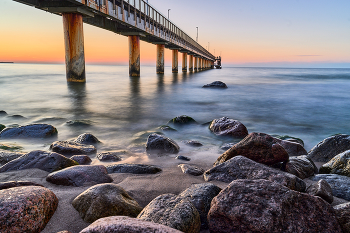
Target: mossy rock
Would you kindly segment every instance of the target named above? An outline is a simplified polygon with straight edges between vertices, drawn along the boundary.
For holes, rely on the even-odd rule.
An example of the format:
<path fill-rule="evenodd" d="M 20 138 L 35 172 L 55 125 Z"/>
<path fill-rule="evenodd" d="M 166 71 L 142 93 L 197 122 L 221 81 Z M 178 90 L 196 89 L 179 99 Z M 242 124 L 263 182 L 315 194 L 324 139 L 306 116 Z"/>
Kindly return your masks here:
<path fill-rule="evenodd" d="M 6 126 L 2 124 L 0 124 L 0 133 L 5 127 L 6 129 Z"/>
<path fill-rule="evenodd" d="M 328 162 L 320 167 L 319 172 L 321 174 L 336 174 L 350 177 L 350 150 L 348 150 L 344 152 L 337 155 Z"/>
<path fill-rule="evenodd" d="M 168 122 L 168 124 L 181 125 L 193 124 L 197 124 L 197 122 L 191 117 L 184 115 L 180 115 L 182 116 L 178 116 L 172 119 Z"/>
<path fill-rule="evenodd" d="M 12 145 L 8 145 L 0 144 L 0 148 L 1 150 L 12 151 L 19 151 L 23 149 L 23 147 L 19 146 Z"/>

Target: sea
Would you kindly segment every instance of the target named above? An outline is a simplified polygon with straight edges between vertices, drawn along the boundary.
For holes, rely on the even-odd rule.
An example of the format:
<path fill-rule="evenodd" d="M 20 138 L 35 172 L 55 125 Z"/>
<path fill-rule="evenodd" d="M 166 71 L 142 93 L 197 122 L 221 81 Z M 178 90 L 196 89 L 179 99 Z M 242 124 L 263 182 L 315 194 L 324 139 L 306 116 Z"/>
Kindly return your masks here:
<path fill-rule="evenodd" d="M 51 143 L 57 140 L 71 140 L 83 133 L 92 133 L 103 143 L 97 148 L 101 151 L 126 150 L 140 154 L 146 154 L 145 147 L 148 135 L 154 132 L 162 133 L 179 143 L 182 153 L 190 155 L 192 149 L 183 146 L 183 140 L 196 140 L 205 145 L 200 149 L 218 154 L 222 153 L 220 148 L 223 144 L 240 141 L 232 138 L 215 136 L 208 130 L 208 122 L 221 117 L 228 117 L 239 121 L 245 125 L 249 132 L 259 132 L 275 135 L 295 137 L 303 140 L 307 151 L 325 138 L 337 134 L 350 134 L 350 69 L 258 68 L 223 67 L 222 69 L 213 69 L 195 73 L 185 73 L 171 74 L 171 67 L 165 67 L 165 75 L 156 74 L 156 66 L 141 66 L 141 78 L 131 78 L 128 74 L 128 66 L 114 65 L 86 65 L 86 83 L 66 83 L 65 64 L 0 64 L 0 110 L 6 111 L 8 115 L 0 117 L 0 123 L 10 127 L 16 127 L 31 124 L 42 123 L 51 124 L 57 128 L 58 134 L 56 138 L 42 139 L 12 140 L 0 139 L 0 144 L 18 145 L 24 153 L 33 150 L 48 150 Z M 181 127 L 173 132 L 163 132 L 159 127 L 167 124 L 173 117 L 186 115 L 195 119 L 199 124 Z M 201 88 L 206 84 L 219 80 L 227 84 L 228 89 L 219 89 Z"/>

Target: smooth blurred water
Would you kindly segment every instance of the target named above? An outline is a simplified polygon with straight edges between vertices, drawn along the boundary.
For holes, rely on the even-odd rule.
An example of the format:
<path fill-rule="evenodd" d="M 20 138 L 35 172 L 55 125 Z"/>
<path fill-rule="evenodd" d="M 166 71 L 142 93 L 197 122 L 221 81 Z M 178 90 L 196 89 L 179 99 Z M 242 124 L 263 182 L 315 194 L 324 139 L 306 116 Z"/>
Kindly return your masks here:
<path fill-rule="evenodd" d="M 220 70 L 211 70 L 190 74 L 171 74 L 171 67 L 166 67 L 166 75 L 155 75 L 155 67 L 141 67 L 141 78 L 129 78 L 127 66 L 115 66 L 87 65 L 87 84 L 67 84 L 64 65 L 21 64 L 0 64 L 0 110 L 4 110 L 10 115 L 21 115 L 26 118 L 0 117 L 0 124 L 10 125 L 15 124 L 24 125 L 34 123 L 46 123 L 54 125 L 58 130 L 58 140 L 65 140 L 73 138 L 84 132 L 90 132 L 104 142 L 103 146 L 104 150 L 129 148 L 143 153 L 147 132 L 156 131 L 158 126 L 166 124 L 170 119 L 180 115 L 189 115 L 200 123 L 204 123 L 225 116 L 241 121 L 247 127 L 249 132 L 262 132 L 270 134 L 289 135 L 303 139 L 307 150 L 328 136 L 339 133 L 350 134 L 350 100 L 350 69 L 293 69 L 271 68 L 224 68 Z M 166 134 L 177 141 L 186 140 L 199 140 L 209 148 L 218 148 L 222 143 L 231 141 L 231 139 L 216 137 L 209 132 L 206 125 L 181 128 L 178 133 Z M 47 149 L 54 138 L 50 140 L 20 141 L 16 140 L 11 142 L 24 146 L 25 150 L 38 149 Z M 224 90 L 201 88 L 206 84 L 218 80 L 225 82 L 229 88 Z M 65 123 L 70 120 L 89 120 L 92 126 L 72 127 Z"/>

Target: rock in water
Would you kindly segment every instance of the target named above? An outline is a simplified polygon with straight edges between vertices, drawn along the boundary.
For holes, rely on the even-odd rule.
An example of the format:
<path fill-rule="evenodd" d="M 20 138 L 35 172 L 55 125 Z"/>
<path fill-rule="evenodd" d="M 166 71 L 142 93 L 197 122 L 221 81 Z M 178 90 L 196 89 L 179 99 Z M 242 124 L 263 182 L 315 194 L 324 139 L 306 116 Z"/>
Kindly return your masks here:
<path fill-rule="evenodd" d="M 300 143 L 292 142 L 287 140 L 283 140 L 276 138 L 274 138 L 276 143 L 280 144 L 287 152 L 290 157 L 295 156 L 307 155 L 307 152 L 304 148 Z"/>
<path fill-rule="evenodd" d="M 238 143 L 225 152 L 218 158 L 214 164 L 216 166 L 236 156 L 241 155 L 253 160 L 259 163 L 262 163 L 268 165 L 272 165 L 280 162 L 284 162 L 288 161 L 289 157 L 286 151 L 280 144 L 276 143 L 275 139 L 269 135 L 262 133 L 251 133 L 246 137 Z"/>
<path fill-rule="evenodd" d="M 314 175 L 318 170 L 316 166 L 307 156 L 303 155 L 304 156 L 292 157 L 291 157 L 285 166 L 285 171 L 294 175 L 302 179 L 304 179 Z"/>
<path fill-rule="evenodd" d="M 46 181 L 50 182 L 57 185 L 72 186 L 79 186 L 95 184 L 104 183 L 111 183 L 113 180 L 107 173 L 106 167 L 102 165 L 78 165 L 73 167 L 67 168 L 57 172 L 51 173 L 47 176 Z"/>
<path fill-rule="evenodd" d="M 80 232 L 81 233 L 139 233 L 180 233 L 182 232 L 164 225 L 146 221 L 140 219 L 123 216 L 112 216 L 108 217 L 99 219 Z"/>
<path fill-rule="evenodd" d="M 169 124 L 173 124 L 179 126 L 179 125 L 196 124 L 197 122 L 191 117 L 184 115 L 180 115 L 182 116 L 178 116 L 172 119 L 167 123 Z"/>
<path fill-rule="evenodd" d="M 33 151 L 9 162 L 4 165 L 0 168 L 0 172 L 4 172 L 34 168 L 37 168 L 48 172 L 52 172 L 60 170 L 69 167 L 73 166 L 78 165 L 78 163 L 61 155 L 62 154 L 48 152 L 37 150 L 38 151 Z"/>
<path fill-rule="evenodd" d="M 106 166 L 106 167 L 109 174 L 114 173 L 123 173 L 142 174 L 155 174 L 162 171 L 163 170 L 159 167 L 153 165 L 139 164 L 114 164 Z"/>
<path fill-rule="evenodd" d="M 322 179 L 308 187 L 306 192 L 310 194 L 311 195 L 318 196 L 325 200 L 329 203 L 331 204 L 333 201 L 332 189 L 329 184 L 324 180 Z"/>
<path fill-rule="evenodd" d="M 175 157 L 175 159 L 187 161 L 190 161 L 191 159 L 185 156 L 179 155 Z"/>
<path fill-rule="evenodd" d="M 209 226 L 210 232 L 214 232 L 218 233 L 225 232 L 272 232 L 296 233 L 299 232 L 325 232 L 329 233 L 342 232 L 334 211 L 331 205 L 319 198 L 291 190 L 286 187 L 270 181 L 264 180 L 246 180 L 234 180 L 228 187 L 223 190 L 213 199 L 208 216 Z"/>
<path fill-rule="evenodd" d="M 79 155 L 84 154 L 86 155 L 91 154 L 95 154 L 97 150 L 96 149 L 93 145 L 89 145 L 81 144 L 69 141 L 55 141 L 57 142 L 53 142 L 50 146 L 50 150 L 65 155 Z"/>
<path fill-rule="evenodd" d="M 192 140 L 188 140 L 190 141 L 181 141 L 184 143 L 189 146 L 196 147 L 200 147 L 204 145 L 198 141 Z"/>
<path fill-rule="evenodd" d="M 181 231 L 187 233 L 199 233 L 201 225 L 200 220 L 200 215 L 195 207 L 188 199 L 184 199 L 173 194 L 164 194 L 159 196 L 150 202 L 140 213 L 137 218 L 148 221 L 165 225 L 170 227 Z"/>
<path fill-rule="evenodd" d="M 0 133 L 4 128 L 5 130 L 6 126 L 2 124 L 0 124 Z"/>
<path fill-rule="evenodd" d="M 35 186 L 26 186 L 24 187 L 19 187 L 0 190 L 0 232 L 4 233 L 27 232 L 39 232 L 44 229 L 47 224 L 54 213 L 58 205 L 58 200 L 54 193 L 47 188 Z"/>
<path fill-rule="evenodd" d="M 193 165 L 185 164 L 180 164 L 177 166 L 181 168 L 183 173 L 190 174 L 190 175 L 199 176 L 203 174 L 204 172 L 205 171 L 201 168 L 197 167 Z"/>
<path fill-rule="evenodd" d="M 31 125 L 23 126 L 15 128 L 7 128 L 3 129 L 0 133 L 0 138 L 4 139 L 7 138 L 18 138 L 22 139 L 39 138 L 46 138 L 54 136 L 56 136 L 58 132 L 56 128 L 54 126 L 45 124 L 33 124 Z"/>
<path fill-rule="evenodd" d="M 7 112 L 3 110 L 0 110 L 0 117 L 2 117 L 7 116 Z"/>
<path fill-rule="evenodd" d="M 73 207 L 77 210 L 84 221 L 91 223 L 98 219 L 105 217 L 112 216 L 120 215 L 125 216 L 136 217 L 141 212 L 142 208 L 133 198 L 131 198 L 125 190 L 119 186 L 115 184 L 100 184 L 89 188 L 74 199 L 72 203 Z"/>
<path fill-rule="evenodd" d="M 100 140 L 99 140 L 93 135 L 89 133 L 86 133 L 79 135 L 77 139 L 74 140 L 74 142 L 82 144 L 93 144 L 100 143 Z"/>
<path fill-rule="evenodd" d="M 314 181 L 318 181 L 322 179 L 324 179 L 329 184 L 332 189 L 332 192 L 333 196 L 344 199 L 350 201 L 350 188 L 349 190 L 350 184 L 350 178 L 346 176 L 343 176 L 335 174 L 319 174 L 309 178 L 310 179 Z"/>
<path fill-rule="evenodd" d="M 122 159 L 119 155 L 119 154 L 117 151 L 116 153 L 112 152 L 101 152 L 103 153 L 98 153 L 98 155 L 96 156 L 98 160 L 103 161 L 112 161 L 116 162 L 117 161 L 121 161 Z"/>
<path fill-rule="evenodd" d="M 75 155 L 70 158 L 71 159 L 75 161 L 80 165 L 88 165 L 92 162 L 91 158 L 86 155 Z"/>
<path fill-rule="evenodd" d="M 219 165 L 208 170 L 204 173 L 204 177 L 205 181 L 209 181 L 216 180 L 229 183 L 235 180 L 242 179 L 250 179 L 252 180 L 263 179 L 278 183 L 287 187 L 294 190 L 304 192 L 306 188 L 305 182 L 294 175 L 278 170 L 256 162 L 247 158 L 243 156 L 237 156 Z"/>
<path fill-rule="evenodd" d="M 348 150 L 344 152 L 339 154 L 334 157 L 327 163 L 322 165 L 319 170 L 319 173 L 324 174 L 336 174 L 350 177 L 350 150 Z"/>
<path fill-rule="evenodd" d="M 226 84 L 220 81 L 215 81 L 209 84 L 204 85 L 203 88 L 228 88 Z"/>
<path fill-rule="evenodd" d="M 248 135 L 248 131 L 246 127 L 240 122 L 236 120 L 230 119 L 226 117 L 223 117 L 219 119 L 214 119 L 211 123 L 209 127 L 210 131 L 219 136 L 230 136 L 234 137 L 243 138 L 247 136 Z"/>
<path fill-rule="evenodd" d="M 166 137 L 162 135 L 156 134 L 155 133 L 150 135 L 149 136 L 147 141 L 146 150 L 147 152 L 152 153 L 166 153 L 175 154 L 179 152 L 180 148 L 176 142 L 171 139 Z"/>
<path fill-rule="evenodd" d="M 336 135 L 325 139 L 319 143 L 309 151 L 308 156 L 308 157 L 314 161 L 319 162 L 327 162 L 333 158 L 335 156 L 345 151 L 350 149 L 350 136 L 348 135 L 340 134 L 342 135 Z"/>
<path fill-rule="evenodd" d="M 349 203 L 345 203 L 343 204 L 337 205 L 333 207 L 336 213 L 336 214 L 338 221 L 340 224 L 344 233 L 346 233 L 350 232 L 350 201 Z"/>

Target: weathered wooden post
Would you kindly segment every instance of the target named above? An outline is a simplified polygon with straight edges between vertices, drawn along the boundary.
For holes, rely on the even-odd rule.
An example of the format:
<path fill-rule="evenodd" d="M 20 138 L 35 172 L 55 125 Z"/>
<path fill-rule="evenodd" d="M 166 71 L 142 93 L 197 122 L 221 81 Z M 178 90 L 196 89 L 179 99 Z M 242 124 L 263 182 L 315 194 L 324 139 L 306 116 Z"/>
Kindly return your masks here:
<path fill-rule="evenodd" d="M 176 49 L 172 50 L 172 73 L 178 73 L 178 51 L 179 50 Z"/>
<path fill-rule="evenodd" d="M 164 74 L 164 55 L 165 45 L 163 44 L 157 44 L 157 62 L 156 73 L 159 74 Z"/>
<path fill-rule="evenodd" d="M 140 36 L 136 35 L 130 35 L 128 36 L 129 44 L 129 75 L 132 77 L 139 77 L 140 75 Z"/>

